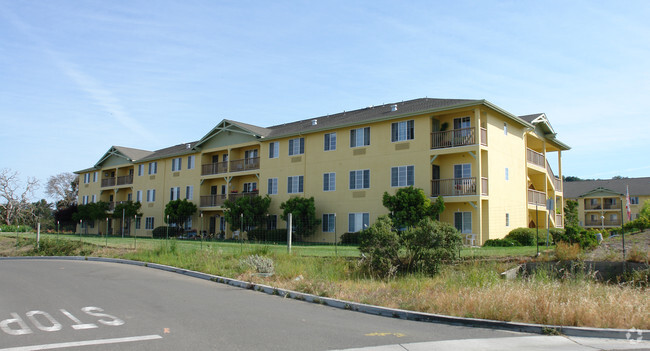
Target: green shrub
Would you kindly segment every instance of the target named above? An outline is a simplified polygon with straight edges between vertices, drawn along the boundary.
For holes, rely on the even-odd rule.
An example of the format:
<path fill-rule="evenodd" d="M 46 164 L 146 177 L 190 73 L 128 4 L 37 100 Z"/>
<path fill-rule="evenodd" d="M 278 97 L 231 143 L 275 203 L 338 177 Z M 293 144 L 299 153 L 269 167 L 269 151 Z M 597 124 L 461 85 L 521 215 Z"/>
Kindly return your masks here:
<path fill-rule="evenodd" d="M 359 244 L 359 233 L 357 232 L 347 232 L 340 236 L 340 244 Z"/>
<path fill-rule="evenodd" d="M 441 262 L 453 260 L 457 258 L 458 251 L 463 242 L 457 229 L 450 224 L 432 220 L 433 219 L 427 217 L 418 222 L 416 226 L 408 229 L 402 233 L 402 242 L 403 246 L 406 250 L 404 257 L 401 259 L 407 266 L 408 271 L 417 271 L 429 274 L 434 274 L 438 272 Z"/>
<path fill-rule="evenodd" d="M 399 266 L 400 262 L 398 254 L 400 249 L 400 240 L 396 232 L 392 230 L 393 225 L 392 221 L 386 216 L 380 216 L 378 220 L 365 230 L 361 231 L 359 235 L 360 243 L 359 249 L 363 258 L 361 262 L 362 268 L 366 270 L 370 275 L 383 278 L 388 278 L 395 275 Z"/>
<path fill-rule="evenodd" d="M 175 238 L 183 234 L 183 229 L 179 227 L 163 226 L 158 226 L 160 227 L 156 227 L 153 231 L 152 234 L 154 238 Z"/>
<path fill-rule="evenodd" d="M 598 245 L 598 241 L 596 237 L 597 231 L 593 230 L 587 230 L 581 227 L 571 226 L 565 228 L 565 232 L 557 232 L 553 233 L 553 239 L 556 244 L 562 242 L 570 244 L 579 244 L 580 248 L 584 250 L 588 250 L 593 248 Z"/>
<path fill-rule="evenodd" d="M 522 246 L 532 246 L 536 245 L 536 229 L 532 228 L 516 228 L 511 231 L 506 235 L 505 239 L 509 239 L 518 242 Z"/>
<path fill-rule="evenodd" d="M 41 256 L 69 256 L 74 255 L 82 249 L 83 243 L 79 241 L 73 240 L 60 240 L 44 238 L 40 240 L 39 248 L 37 249 L 36 241 L 32 239 L 34 247 L 34 253 Z M 82 255 L 81 251 L 79 254 Z"/>
<path fill-rule="evenodd" d="M 623 229 L 627 232 L 640 231 L 642 231 L 648 228 L 650 228 L 650 218 L 646 217 L 640 217 L 632 221 L 628 222 L 623 225 Z"/>
<path fill-rule="evenodd" d="M 0 225 L 0 232 L 22 232 L 20 233 L 28 232 L 32 232 L 33 230 L 30 226 L 24 225 L 16 226 L 18 225 L 8 225 L 2 224 L 4 225 Z"/>
<path fill-rule="evenodd" d="M 274 229 L 270 230 L 266 229 L 254 229 L 247 232 L 248 240 L 254 241 L 265 242 L 282 242 L 286 243 L 287 239 L 287 229 Z M 291 239 L 295 240 L 294 238 Z"/>
<path fill-rule="evenodd" d="M 486 241 L 483 246 L 488 247 L 511 247 L 520 246 L 522 245 L 518 242 L 510 239 L 492 239 L 486 240 Z"/>

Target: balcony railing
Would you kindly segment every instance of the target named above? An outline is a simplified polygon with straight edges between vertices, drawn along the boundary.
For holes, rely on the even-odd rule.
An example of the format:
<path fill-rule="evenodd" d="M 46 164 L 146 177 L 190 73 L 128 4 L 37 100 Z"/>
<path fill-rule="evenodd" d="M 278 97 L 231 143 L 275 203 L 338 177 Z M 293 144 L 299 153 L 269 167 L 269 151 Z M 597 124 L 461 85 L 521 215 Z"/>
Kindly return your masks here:
<path fill-rule="evenodd" d="M 533 205 L 537 204 L 539 206 L 546 207 L 546 194 L 543 192 L 535 190 L 529 189 L 528 190 L 528 203 Z"/>
<path fill-rule="evenodd" d="M 561 186 L 562 183 L 559 178 L 555 176 L 549 163 L 546 159 L 545 163 L 548 176 L 549 176 L 553 183 L 554 187 L 556 191 L 562 191 Z"/>
<path fill-rule="evenodd" d="M 113 178 L 105 178 L 101 180 L 101 187 L 106 187 L 115 186 L 116 182 L 116 178 L 112 177 Z"/>
<path fill-rule="evenodd" d="M 450 131 L 432 132 L 431 135 L 431 148 L 433 149 L 453 147 L 459 146 L 472 145 L 476 143 L 475 138 L 475 127 L 469 128 L 455 129 Z"/>
<path fill-rule="evenodd" d="M 622 202 L 618 201 L 615 203 L 608 202 L 607 199 L 605 199 L 603 209 L 606 210 L 620 210 L 621 208 L 621 203 Z"/>
<path fill-rule="evenodd" d="M 230 172 L 235 172 L 253 170 L 260 168 L 259 156 L 254 158 L 250 158 L 235 160 L 230 161 Z"/>
<path fill-rule="evenodd" d="M 471 177 L 467 178 L 459 178 L 449 179 L 431 180 L 431 197 L 444 196 L 454 196 L 477 195 L 476 184 L 476 177 Z"/>
<path fill-rule="evenodd" d="M 117 184 L 118 186 L 123 185 L 133 184 L 133 175 L 129 175 L 125 176 L 121 176 L 117 177 Z"/>
<path fill-rule="evenodd" d="M 555 226 L 559 228 L 563 227 L 562 220 L 562 214 L 556 214 L 555 217 Z"/>
<path fill-rule="evenodd" d="M 531 163 L 540 167 L 545 167 L 545 158 L 543 154 L 530 149 L 527 149 L 527 160 L 530 164 Z"/>
<path fill-rule="evenodd" d="M 488 195 L 488 179 L 484 177 L 481 177 L 481 195 Z"/>
<path fill-rule="evenodd" d="M 486 146 L 488 145 L 487 138 L 487 129 L 485 128 L 480 128 L 480 140 L 482 145 Z"/>
<path fill-rule="evenodd" d="M 606 219 L 604 220 L 600 219 L 602 220 L 586 220 L 585 222 L 585 226 L 588 227 L 600 227 L 604 226 L 608 227 L 617 226 L 621 226 L 621 222 L 620 219 L 614 220 L 610 220 Z"/>
<path fill-rule="evenodd" d="M 201 175 L 211 175 L 223 173 L 227 173 L 228 171 L 228 163 L 227 161 L 225 162 L 219 162 L 207 164 L 203 164 L 202 167 L 202 171 Z"/>
<path fill-rule="evenodd" d="M 238 193 L 233 193 L 229 194 L 229 200 L 231 201 L 235 201 L 240 198 L 243 197 L 251 197 L 259 195 L 259 191 L 257 190 L 254 191 Z"/>
<path fill-rule="evenodd" d="M 225 194 L 214 195 L 200 196 L 200 207 L 216 207 L 223 206 L 226 200 L 235 201 L 240 198 L 246 196 L 250 197 L 259 195 L 259 191 L 255 190 L 255 191 L 239 193 L 232 193 L 227 195 Z"/>

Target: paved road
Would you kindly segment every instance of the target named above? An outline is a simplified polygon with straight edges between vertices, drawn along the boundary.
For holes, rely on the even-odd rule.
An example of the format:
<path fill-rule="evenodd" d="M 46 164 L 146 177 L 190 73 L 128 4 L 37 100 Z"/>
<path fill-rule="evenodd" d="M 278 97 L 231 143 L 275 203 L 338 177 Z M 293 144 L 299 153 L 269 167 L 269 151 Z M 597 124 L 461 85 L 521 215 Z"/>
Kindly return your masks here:
<path fill-rule="evenodd" d="M 464 349 L 459 345 L 515 345 L 511 349 L 521 348 L 523 344 L 539 345 L 542 337 L 495 330 L 408 321 L 375 316 L 292 300 L 143 267 L 119 264 L 81 261 L 35 260 L 0 261 L 0 351 L 15 350 L 42 350 L 68 348 L 91 350 L 323 350 L 379 347 L 383 350 L 406 350 L 445 349 L 458 351 Z M 472 339 L 459 344 L 462 339 Z"/>

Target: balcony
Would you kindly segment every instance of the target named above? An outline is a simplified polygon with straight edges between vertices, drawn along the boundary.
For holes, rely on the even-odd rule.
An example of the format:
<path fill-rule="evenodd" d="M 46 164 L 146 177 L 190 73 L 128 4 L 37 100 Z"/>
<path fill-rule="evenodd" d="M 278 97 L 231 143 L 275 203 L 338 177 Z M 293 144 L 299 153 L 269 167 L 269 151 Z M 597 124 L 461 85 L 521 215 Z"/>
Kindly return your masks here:
<path fill-rule="evenodd" d="M 476 177 L 471 177 L 467 178 L 441 179 L 431 181 L 431 197 L 444 196 L 458 196 L 477 195 L 476 184 Z M 487 185 L 487 179 L 485 179 L 485 185 Z M 486 192 L 487 188 L 483 191 Z"/>
<path fill-rule="evenodd" d="M 250 192 L 237 193 L 214 195 L 200 196 L 200 207 L 218 207 L 223 206 L 226 200 L 232 201 L 236 201 L 238 199 L 242 197 L 250 197 L 259 195 L 259 191 L 255 190 Z"/>
<path fill-rule="evenodd" d="M 608 199 L 604 199 L 604 204 L 603 209 L 606 210 L 621 210 L 621 202 L 613 202 L 612 200 Z"/>
<path fill-rule="evenodd" d="M 548 162 L 548 160 L 545 161 L 545 162 L 547 174 L 549 176 L 553 183 L 554 187 L 556 191 L 562 191 L 562 183 L 560 179 L 554 175 L 554 174 Z"/>
<path fill-rule="evenodd" d="M 481 145 L 486 146 L 488 145 L 487 140 L 487 129 L 485 128 L 480 128 L 480 137 Z"/>
<path fill-rule="evenodd" d="M 591 201 L 587 201 L 585 198 L 585 210 L 601 210 L 602 208 L 600 201 L 592 203 Z"/>
<path fill-rule="evenodd" d="M 123 185 L 128 185 L 133 184 L 133 175 L 128 175 L 126 176 L 121 176 L 117 177 L 117 184 L 118 186 Z"/>
<path fill-rule="evenodd" d="M 560 228 L 564 227 L 563 226 L 562 221 L 562 214 L 557 214 L 556 212 L 555 219 L 555 227 Z"/>
<path fill-rule="evenodd" d="M 476 144 L 475 129 L 476 128 L 473 127 L 469 128 L 455 129 L 450 131 L 432 132 L 431 135 L 431 149 L 447 148 L 452 147 L 471 145 Z M 485 141 L 487 144 L 487 131 L 485 134 Z"/>
<path fill-rule="evenodd" d="M 116 178 L 114 177 L 110 178 L 105 178 L 101 180 L 101 187 L 108 187 L 115 186 L 116 182 Z"/>
<path fill-rule="evenodd" d="M 242 171 L 255 170 L 260 168 L 260 157 L 253 157 L 255 158 L 250 158 L 235 160 L 230 161 L 230 172 L 238 172 Z"/>
<path fill-rule="evenodd" d="M 621 226 L 621 221 L 618 219 L 614 220 L 608 219 L 602 220 L 592 220 L 590 219 L 585 221 L 585 227 L 614 227 Z"/>
<path fill-rule="evenodd" d="M 528 204 L 535 205 L 537 205 L 541 207 L 546 207 L 546 194 L 543 192 L 531 189 L 528 189 Z"/>
<path fill-rule="evenodd" d="M 527 149 L 527 161 L 528 163 L 536 165 L 543 168 L 545 167 L 545 158 L 543 154 L 530 149 Z"/>
<path fill-rule="evenodd" d="M 228 172 L 228 163 L 227 161 L 225 162 L 219 162 L 207 164 L 203 164 L 201 174 L 202 176 L 219 174 Z"/>

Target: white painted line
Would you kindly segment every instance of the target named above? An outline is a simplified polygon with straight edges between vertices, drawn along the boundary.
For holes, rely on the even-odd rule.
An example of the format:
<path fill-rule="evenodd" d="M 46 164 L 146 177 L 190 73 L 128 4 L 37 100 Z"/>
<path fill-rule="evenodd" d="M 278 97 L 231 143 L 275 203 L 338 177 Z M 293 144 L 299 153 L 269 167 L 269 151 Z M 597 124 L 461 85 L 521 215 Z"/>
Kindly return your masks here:
<path fill-rule="evenodd" d="M 61 343 L 27 346 L 7 348 L 0 349 L 0 351 L 32 351 L 56 349 L 72 347 L 87 346 L 94 345 L 111 344 L 131 342 L 162 339 L 162 336 L 158 335 L 144 335 L 146 336 L 127 337 L 121 338 L 103 339 L 83 341 Z"/>

